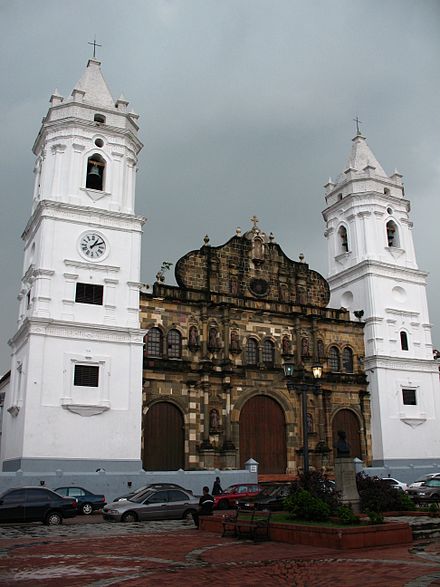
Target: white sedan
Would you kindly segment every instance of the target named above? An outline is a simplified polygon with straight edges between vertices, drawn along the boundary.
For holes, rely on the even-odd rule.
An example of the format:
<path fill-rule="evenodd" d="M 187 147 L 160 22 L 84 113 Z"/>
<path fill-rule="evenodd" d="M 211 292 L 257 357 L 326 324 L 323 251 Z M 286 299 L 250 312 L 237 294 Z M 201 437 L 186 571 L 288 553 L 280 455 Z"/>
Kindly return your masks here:
<path fill-rule="evenodd" d="M 385 477 L 387 478 L 382 478 L 381 480 L 397 490 L 406 491 L 408 487 L 407 484 L 396 479 L 391 477 Z"/>

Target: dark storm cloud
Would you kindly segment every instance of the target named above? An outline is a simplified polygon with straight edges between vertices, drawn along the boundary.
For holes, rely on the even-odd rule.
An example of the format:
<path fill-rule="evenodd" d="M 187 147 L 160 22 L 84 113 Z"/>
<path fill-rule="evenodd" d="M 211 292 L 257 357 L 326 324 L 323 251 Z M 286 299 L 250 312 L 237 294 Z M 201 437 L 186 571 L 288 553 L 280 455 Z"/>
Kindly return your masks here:
<path fill-rule="evenodd" d="M 188 250 L 201 246 L 204 234 L 208 232 L 212 244 L 221 244 L 233 234 L 237 225 L 247 229 L 251 214 L 259 215 L 262 229 L 273 233 L 291 259 L 303 252 L 311 266 L 326 276 L 326 244 L 321 211 L 324 207 L 323 184 L 344 169 L 354 131 L 353 119 L 358 113 L 371 148 L 389 174 L 397 167 L 404 175 L 407 196 L 411 199 L 418 266 L 430 272 L 429 299 L 435 339 L 439 342 L 440 312 L 435 302 L 440 283 L 436 254 L 439 244 L 437 224 L 440 189 L 439 113 L 440 67 L 439 2 L 373 1 L 207 0 L 104 2 L 100 3 L 35 0 L 0 4 L 1 66 L 2 189 L 1 245 L 0 367 L 8 367 L 8 349 L 5 341 L 13 334 L 18 307 L 16 300 L 22 269 L 22 249 L 19 237 L 29 217 L 33 185 L 33 158 L 31 148 L 54 87 L 67 97 L 86 66 L 94 33 L 104 48 L 98 50 L 104 75 L 115 98 L 122 92 L 139 115 L 143 143 L 137 183 L 137 211 L 148 217 L 143 240 L 142 279 L 150 284 L 163 259 L 174 262 Z"/>

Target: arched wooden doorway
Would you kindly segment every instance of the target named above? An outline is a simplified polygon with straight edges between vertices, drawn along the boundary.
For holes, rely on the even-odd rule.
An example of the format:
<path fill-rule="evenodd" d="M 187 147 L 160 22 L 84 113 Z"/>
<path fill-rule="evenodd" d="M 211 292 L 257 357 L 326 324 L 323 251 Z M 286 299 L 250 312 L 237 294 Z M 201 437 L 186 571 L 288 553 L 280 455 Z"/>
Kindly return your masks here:
<path fill-rule="evenodd" d="M 350 410 L 346 409 L 342 409 L 335 414 L 332 425 L 333 443 L 335 445 L 338 439 L 337 431 L 344 431 L 346 434 L 346 439 L 350 448 L 350 457 L 362 459 L 361 443 L 359 422 L 357 416 Z"/>
<path fill-rule="evenodd" d="M 176 406 L 168 402 L 158 402 L 150 407 L 144 419 L 144 439 L 143 466 L 145 470 L 177 470 L 184 467 L 184 420 L 181 412 Z"/>
<path fill-rule="evenodd" d="M 283 411 L 279 404 L 272 398 L 260 395 L 249 399 L 241 410 L 239 424 L 240 446 L 240 466 L 244 469 L 244 463 L 250 458 L 254 458 L 259 464 L 259 473 L 265 474 L 270 473 L 285 473 L 287 464 L 286 434 L 285 427 L 285 419 Z"/>

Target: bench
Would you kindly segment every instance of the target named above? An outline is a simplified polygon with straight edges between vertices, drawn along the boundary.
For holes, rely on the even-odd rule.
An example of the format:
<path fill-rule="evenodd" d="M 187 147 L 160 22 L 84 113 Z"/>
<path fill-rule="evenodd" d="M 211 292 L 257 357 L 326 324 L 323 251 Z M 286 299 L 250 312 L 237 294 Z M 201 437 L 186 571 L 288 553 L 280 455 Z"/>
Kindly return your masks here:
<path fill-rule="evenodd" d="M 269 524 L 271 515 L 271 511 L 260 511 L 256 510 L 252 511 L 239 509 L 233 514 L 224 516 L 222 524 L 223 528 L 222 538 L 230 533 L 237 538 L 250 537 L 255 541 L 260 540 L 269 539 Z"/>

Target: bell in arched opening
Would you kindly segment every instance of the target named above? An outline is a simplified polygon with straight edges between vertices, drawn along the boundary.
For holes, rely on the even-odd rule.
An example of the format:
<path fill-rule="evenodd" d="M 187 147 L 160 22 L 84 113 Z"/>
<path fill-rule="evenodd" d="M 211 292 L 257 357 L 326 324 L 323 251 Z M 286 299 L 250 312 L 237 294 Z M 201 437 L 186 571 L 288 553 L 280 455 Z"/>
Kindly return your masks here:
<path fill-rule="evenodd" d="M 91 156 L 88 160 L 87 168 L 86 187 L 91 189 L 103 191 L 104 187 L 104 178 L 105 162 L 101 156 L 96 154 Z"/>

